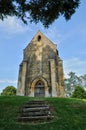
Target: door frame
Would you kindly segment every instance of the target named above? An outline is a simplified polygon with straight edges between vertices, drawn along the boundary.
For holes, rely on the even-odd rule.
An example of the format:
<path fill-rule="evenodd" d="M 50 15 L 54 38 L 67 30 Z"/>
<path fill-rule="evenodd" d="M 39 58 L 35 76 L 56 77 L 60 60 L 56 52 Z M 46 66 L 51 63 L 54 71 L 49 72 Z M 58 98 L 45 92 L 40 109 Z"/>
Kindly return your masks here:
<path fill-rule="evenodd" d="M 35 97 L 34 90 L 35 86 L 37 82 L 37 81 L 41 80 L 44 84 L 45 95 L 43 96 L 47 97 L 51 97 L 50 96 L 48 88 L 48 84 L 45 78 L 41 77 L 38 77 L 34 79 L 31 84 L 30 93 L 30 97 Z"/>

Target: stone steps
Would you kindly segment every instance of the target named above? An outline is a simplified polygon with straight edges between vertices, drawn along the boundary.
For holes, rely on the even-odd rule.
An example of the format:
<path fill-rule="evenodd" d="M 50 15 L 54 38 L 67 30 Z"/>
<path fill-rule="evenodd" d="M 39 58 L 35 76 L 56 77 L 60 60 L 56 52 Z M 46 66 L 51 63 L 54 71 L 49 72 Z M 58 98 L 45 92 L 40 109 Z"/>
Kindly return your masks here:
<path fill-rule="evenodd" d="M 35 108 L 23 108 L 22 112 L 31 112 L 45 110 L 43 111 L 48 110 L 49 110 L 49 107 L 37 107 Z"/>
<path fill-rule="evenodd" d="M 17 120 L 24 122 L 32 121 L 36 121 L 41 120 L 39 121 L 44 120 L 46 121 L 47 120 L 50 120 L 54 117 L 48 116 L 33 116 L 31 117 L 21 117 Z"/>
<path fill-rule="evenodd" d="M 53 119 L 53 117 L 51 113 L 50 107 L 48 103 L 44 101 L 36 100 L 32 100 L 34 101 L 31 101 L 25 104 L 22 108 L 20 112 L 20 117 L 18 117 L 18 121 L 21 122 L 33 122 L 44 121 L 48 121 L 52 119 Z"/>
<path fill-rule="evenodd" d="M 46 106 L 48 105 L 44 104 L 27 104 L 22 107 L 27 108 L 28 108 L 28 105 L 29 105 L 29 108 L 36 107 L 48 107 Z"/>
<path fill-rule="evenodd" d="M 32 116 L 30 117 L 35 116 L 33 117 L 38 116 L 42 116 L 49 115 L 49 111 L 37 111 L 39 112 L 34 112 L 22 113 L 22 116 L 27 117 L 28 116 Z"/>

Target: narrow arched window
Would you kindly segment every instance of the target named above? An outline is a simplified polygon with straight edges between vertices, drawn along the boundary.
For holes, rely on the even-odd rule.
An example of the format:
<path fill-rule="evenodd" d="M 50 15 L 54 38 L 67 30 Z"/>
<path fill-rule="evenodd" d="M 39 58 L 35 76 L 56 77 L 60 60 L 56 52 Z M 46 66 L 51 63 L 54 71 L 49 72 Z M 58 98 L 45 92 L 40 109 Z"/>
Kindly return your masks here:
<path fill-rule="evenodd" d="M 41 36 L 39 34 L 38 36 L 38 41 L 42 40 L 41 39 Z"/>

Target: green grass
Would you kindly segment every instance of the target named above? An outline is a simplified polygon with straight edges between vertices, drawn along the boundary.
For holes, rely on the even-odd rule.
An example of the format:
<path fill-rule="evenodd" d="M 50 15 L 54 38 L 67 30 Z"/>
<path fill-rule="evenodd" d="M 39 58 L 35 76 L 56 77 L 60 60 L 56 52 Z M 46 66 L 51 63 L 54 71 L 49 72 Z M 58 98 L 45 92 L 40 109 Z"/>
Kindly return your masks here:
<path fill-rule="evenodd" d="M 0 130 L 86 130 L 86 100 L 82 100 L 66 98 L 43 98 L 41 99 L 46 100 L 52 105 L 54 109 L 53 114 L 54 114 L 54 118 L 51 122 L 47 122 L 39 124 L 22 124 L 17 122 L 17 118 L 19 115 L 19 113 L 18 112 L 22 105 L 26 103 L 26 102 L 35 99 L 33 98 L 28 97 L 10 96 L 0 96 Z"/>

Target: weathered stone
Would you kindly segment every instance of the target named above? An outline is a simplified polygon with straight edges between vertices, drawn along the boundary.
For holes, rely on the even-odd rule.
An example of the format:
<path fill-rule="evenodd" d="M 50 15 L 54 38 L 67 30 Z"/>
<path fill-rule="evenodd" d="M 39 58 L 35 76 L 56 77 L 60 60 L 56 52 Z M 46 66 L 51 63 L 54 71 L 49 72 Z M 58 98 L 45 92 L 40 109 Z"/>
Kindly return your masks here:
<path fill-rule="evenodd" d="M 18 84 L 17 95 L 25 95 L 35 97 L 33 96 L 44 97 L 65 97 L 64 81 L 63 68 L 62 61 L 59 56 L 57 48 L 57 46 L 53 43 L 44 35 L 39 31 L 35 36 L 24 50 L 24 55 L 23 60 L 20 66 L 19 73 Z"/>

